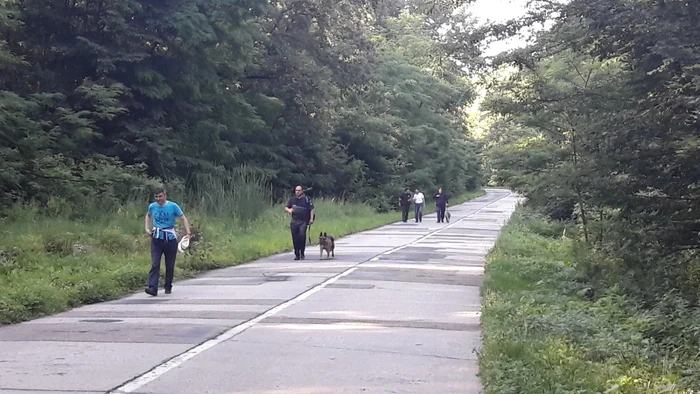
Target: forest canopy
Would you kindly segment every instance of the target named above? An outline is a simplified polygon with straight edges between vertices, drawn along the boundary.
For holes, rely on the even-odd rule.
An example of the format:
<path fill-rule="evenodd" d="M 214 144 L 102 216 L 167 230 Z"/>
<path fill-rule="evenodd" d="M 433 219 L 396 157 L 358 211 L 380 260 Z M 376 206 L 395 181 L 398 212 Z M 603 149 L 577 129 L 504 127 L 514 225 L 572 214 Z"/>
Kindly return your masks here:
<path fill-rule="evenodd" d="M 430 190 L 442 186 L 455 195 L 482 184 L 477 144 L 469 136 L 459 111 L 475 97 L 465 72 L 457 66 L 447 44 L 437 39 L 439 27 L 461 3 L 345 0 L 174 0 L 157 2 L 141 0 L 0 0 L 0 200 L 0 210 L 20 201 L 44 204 L 53 196 L 79 205 L 95 197 L 120 203 L 133 196 L 148 198 L 149 187 L 154 181 L 195 191 L 203 178 L 224 175 L 244 165 L 269 181 L 278 196 L 298 184 L 306 185 L 312 194 L 369 202 L 379 209 L 387 209 L 404 186 Z"/>
<path fill-rule="evenodd" d="M 503 37 L 546 22 L 551 28 L 539 32 L 531 45 L 502 54 L 492 62 L 500 71 L 488 77 L 488 94 L 482 106 L 489 123 L 485 144 L 487 152 L 485 164 L 492 181 L 514 188 L 528 198 L 527 204 L 556 220 L 576 221 L 587 248 L 606 255 L 607 263 L 590 268 L 589 274 L 603 282 L 613 281 L 627 294 L 639 299 L 646 305 L 655 305 L 672 294 L 679 294 L 691 307 L 699 302 L 700 264 L 700 111 L 700 50 L 697 45 L 700 35 L 696 25 L 700 15 L 700 3 L 692 1 L 662 1 L 573 0 L 569 1 L 533 1 L 526 17 L 488 27 Z"/>

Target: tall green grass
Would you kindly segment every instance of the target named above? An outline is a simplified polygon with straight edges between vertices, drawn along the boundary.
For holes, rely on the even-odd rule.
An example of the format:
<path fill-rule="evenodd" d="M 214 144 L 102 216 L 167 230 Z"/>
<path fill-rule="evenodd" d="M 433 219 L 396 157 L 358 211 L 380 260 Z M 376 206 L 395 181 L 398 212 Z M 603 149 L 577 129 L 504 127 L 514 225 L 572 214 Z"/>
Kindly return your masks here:
<path fill-rule="evenodd" d="M 520 209 L 505 228 L 496 246 L 488 258 L 483 288 L 482 323 L 484 346 L 479 358 L 482 379 L 488 394 L 538 394 L 547 393 L 568 394 L 591 393 L 655 394 L 666 393 L 682 394 L 698 393 L 700 388 L 700 360 L 698 348 L 700 327 L 700 309 L 679 305 L 647 311 L 638 308 L 629 300 L 619 295 L 613 288 L 593 299 L 582 265 L 587 260 L 601 257 L 586 253 L 572 237 L 576 229 L 568 228 L 566 237 L 562 237 L 564 227 L 524 213 Z"/>
<path fill-rule="evenodd" d="M 237 223 L 247 226 L 262 215 L 272 205 L 272 186 L 268 178 L 263 174 L 250 167 L 241 166 L 232 170 L 195 176 L 194 187 L 183 195 L 191 210 L 213 217 L 228 218 Z"/>
<path fill-rule="evenodd" d="M 143 230 L 143 221 L 150 195 L 135 195 L 132 200 L 116 207 L 113 203 L 100 212 L 100 201 L 83 209 L 95 210 L 93 215 L 75 215 L 75 208 L 57 198 L 48 210 L 29 205 L 18 205 L 10 209 L 0 226 L 0 324 L 14 323 L 62 311 L 75 306 L 114 299 L 145 287 L 150 263 L 150 238 Z M 268 181 L 250 169 L 243 167 L 217 177 L 207 176 L 197 179 L 195 188 L 189 191 L 172 184 L 168 188 L 168 198 L 179 203 L 190 220 L 194 237 L 190 250 L 178 256 L 175 275 L 177 280 L 208 270 L 238 264 L 292 249 L 288 215 L 281 204 L 273 204 Z M 316 200 L 317 221 L 311 227 L 311 238 L 315 244 L 318 232 L 323 231 L 338 237 L 401 220 L 399 212 L 377 214 L 371 206 L 356 203 Z M 484 195 L 482 190 L 455 198 L 455 203 Z"/>

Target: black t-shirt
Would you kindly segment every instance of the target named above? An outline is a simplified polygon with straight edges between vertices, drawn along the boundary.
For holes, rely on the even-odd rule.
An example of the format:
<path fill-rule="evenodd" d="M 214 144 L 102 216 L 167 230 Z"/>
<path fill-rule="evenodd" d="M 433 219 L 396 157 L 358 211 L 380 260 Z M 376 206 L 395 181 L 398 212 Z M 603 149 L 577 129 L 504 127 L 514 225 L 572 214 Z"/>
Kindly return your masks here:
<path fill-rule="evenodd" d="M 401 205 L 406 205 L 410 204 L 410 200 L 412 196 L 412 194 L 407 192 L 404 192 L 400 197 L 400 201 Z"/>
<path fill-rule="evenodd" d="M 444 193 L 436 193 L 433 197 L 436 203 L 436 205 L 443 206 L 449 203 L 448 196 L 447 194 L 443 192 Z"/>
<path fill-rule="evenodd" d="M 292 220 L 299 221 L 305 221 L 307 222 L 311 220 L 311 212 L 314 208 L 313 203 L 309 197 L 305 195 L 299 198 L 295 196 L 289 199 L 286 206 L 288 208 L 293 208 L 292 216 Z"/>

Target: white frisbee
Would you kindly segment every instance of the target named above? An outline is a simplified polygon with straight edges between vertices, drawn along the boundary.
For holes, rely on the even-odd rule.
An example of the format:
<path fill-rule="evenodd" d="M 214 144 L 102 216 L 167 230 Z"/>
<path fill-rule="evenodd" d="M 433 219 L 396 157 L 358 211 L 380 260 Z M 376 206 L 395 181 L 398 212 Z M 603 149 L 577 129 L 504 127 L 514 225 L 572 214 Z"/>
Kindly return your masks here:
<path fill-rule="evenodd" d="M 190 237 L 186 235 L 182 237 L 178 244 L 178 251 L 180 252 L 184 252 L 189 246 L 190 241 Z"/>

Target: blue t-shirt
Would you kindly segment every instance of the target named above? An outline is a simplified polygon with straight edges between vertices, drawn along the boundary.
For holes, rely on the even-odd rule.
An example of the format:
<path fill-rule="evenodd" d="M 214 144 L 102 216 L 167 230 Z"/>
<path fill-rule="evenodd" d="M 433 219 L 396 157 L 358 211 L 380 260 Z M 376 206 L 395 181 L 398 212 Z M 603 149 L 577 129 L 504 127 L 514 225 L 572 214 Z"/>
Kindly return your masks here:
<path fill-rule="evenodd" d="M 148 208 L 148 212 L 153 219 L 153 226 L 162 229 L 174 229 L 175 225 L 176 219 L 184 214 L 178 204 L 169 201 L 163 206 L 161 206 L 156 202 L 151 203 Z M 175 235 L 170 233 L 166 233 L 161 232 L 159 238 L 164 238 L 164 235 L 167 234 L 169 240 L 175 239 Z"/>

